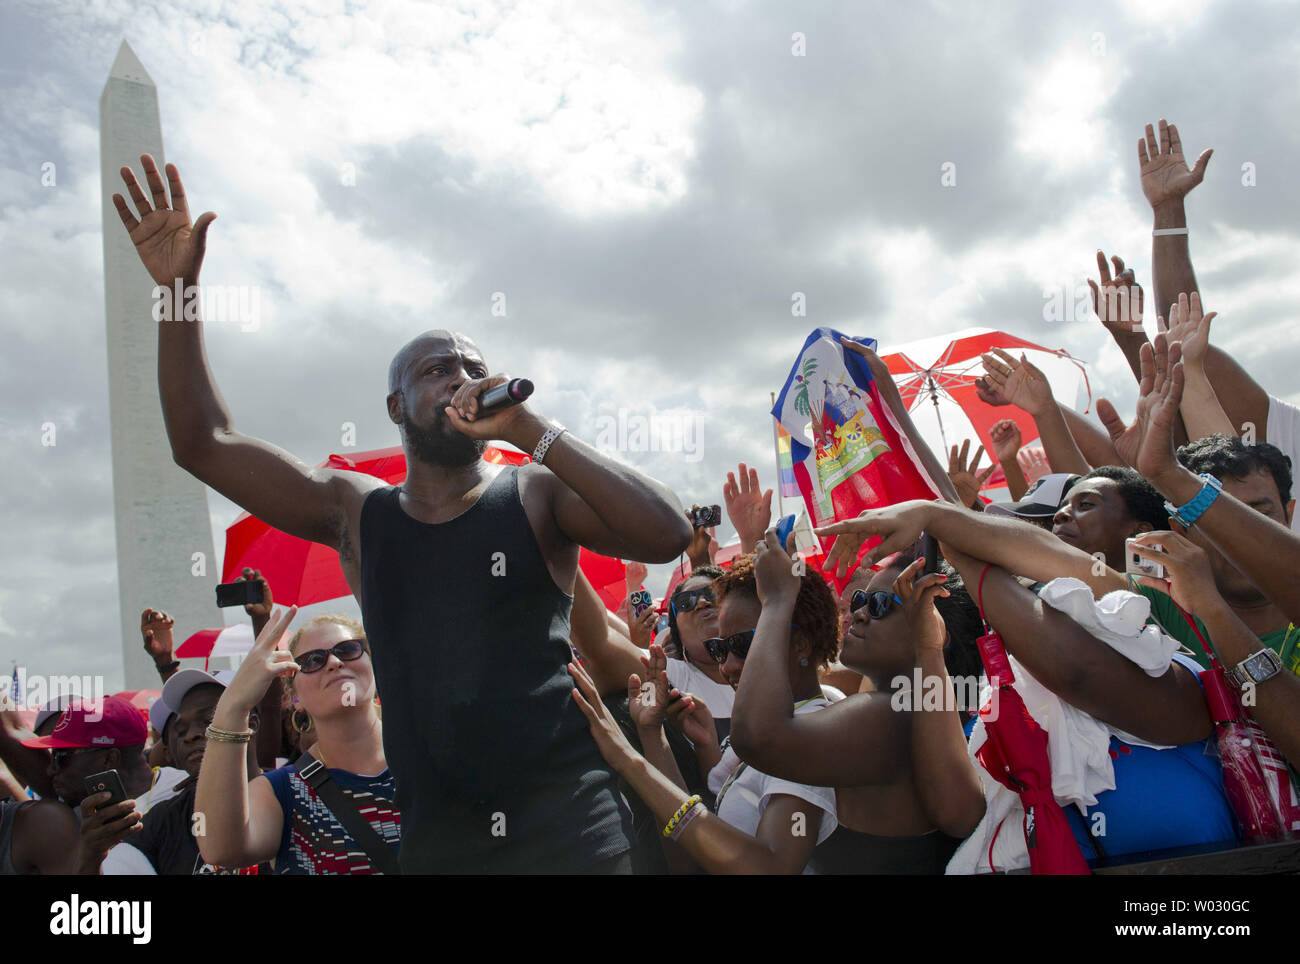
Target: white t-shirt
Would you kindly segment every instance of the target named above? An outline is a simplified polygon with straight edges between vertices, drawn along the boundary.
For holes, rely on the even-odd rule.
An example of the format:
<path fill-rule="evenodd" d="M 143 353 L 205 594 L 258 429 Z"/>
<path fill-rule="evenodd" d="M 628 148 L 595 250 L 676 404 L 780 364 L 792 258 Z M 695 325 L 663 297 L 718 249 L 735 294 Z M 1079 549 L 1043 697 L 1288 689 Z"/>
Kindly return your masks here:
<path fill-rule="evenodd" d="M 154 875 L 158 873 L 144 854 L 137 848 L 120 842 L 109 850 L 101 866 L 101 875 Z M 190 776 L 186 770 L 170 767 L 161 767 L 153 771 L 154 781 L 151 789 L 136 799 L 136 811 L 143 817 L 152 807 L 178 795 L 177 785 Z"/>
<path fill-rule="evenodd" d="M 699 698 L 707 707 L 714 720 L 730 720 L 735 697 L 735 692 L 729 684 L 719 684 L 709 677 L 701 670 L 684 660 L 668 659 L 666 669 L 670 684 L 683 693 L 690 693 Z"/>
<path fill-rule="evenodd" d="M 1283 454 L 1291 459 L 1293 472 L 1300 470 L 1300 408 L 1269 395 L 1267 421 L 1265 431 L 1266 441 L 1281 450 Z M 1291 528 L 1300 533 L 1300 511 L 1292 517 Z"/>
<path fill-rule="evenodd" d="M 816 843 L 821 844 L 835 831 L 837 824 L 835 792 L 833 788 L 803 785 L 771 776 L 743 763 L 728 743 L 719 762 L 708 775 L 708 787 L 715 795 L 721 793 L 717 813 L 719 819 L 754 837 L 770 798 L 777 795 L 790 795 L 806 801 L 823 812 Z M 816 698 L 796 707 L 795 715 L 815 712 L 831 704 L 824 698 Z M 731 779 L 738 767 L 745 767 L 735 778 Z M 803 873 L 813 873 L 806 866 Z"/>

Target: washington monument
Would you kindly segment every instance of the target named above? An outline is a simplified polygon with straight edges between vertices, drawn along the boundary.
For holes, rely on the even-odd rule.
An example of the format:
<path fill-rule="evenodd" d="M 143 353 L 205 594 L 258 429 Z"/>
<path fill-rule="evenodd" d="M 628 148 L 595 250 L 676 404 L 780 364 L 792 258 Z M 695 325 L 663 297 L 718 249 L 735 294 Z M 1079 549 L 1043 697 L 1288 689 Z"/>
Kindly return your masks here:
<path fill-rule="evenodd" d="M 139 619 L 144 607 L 164 608 L 176 621 L 176 644 L 198 629 L 223 624 L 212 588 L 219 579 L 220 565 L 214 557 L 205 486 L 174 464 L 162 419 L 157 372 L 157 323 L 152 320 L 152 280 L 144 269 L 112 203 L 112 194 L 121 187 L 120 168 L 137 164 L 145 152 L 164 163 L 156 87 L 129 45 L 123 40 L 100 99 L 101 191 L 106 307 L 108 376 L 119 593 L 125 684 L 128 689 L 158 688 L 160 678 L 142 646 Z"/>

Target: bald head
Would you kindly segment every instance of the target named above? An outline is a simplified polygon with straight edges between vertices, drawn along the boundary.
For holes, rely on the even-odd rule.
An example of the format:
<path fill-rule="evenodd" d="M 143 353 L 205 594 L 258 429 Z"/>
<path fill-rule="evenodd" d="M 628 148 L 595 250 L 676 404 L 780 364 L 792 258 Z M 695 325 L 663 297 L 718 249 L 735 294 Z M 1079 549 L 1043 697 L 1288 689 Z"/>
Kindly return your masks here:
<path fill-rule="evenodd" d="M 390 395 L 400 390 L 409 367 L 421 357 L 434 353 L 452 354 L 460 352 L 482 358 L 481 353 L 476 344 L 467 335 L 442 329 L 434 329 L 422 333 L 414 337 L 397 352 L 390 363 L 388 375 L 388 391 Z"/>

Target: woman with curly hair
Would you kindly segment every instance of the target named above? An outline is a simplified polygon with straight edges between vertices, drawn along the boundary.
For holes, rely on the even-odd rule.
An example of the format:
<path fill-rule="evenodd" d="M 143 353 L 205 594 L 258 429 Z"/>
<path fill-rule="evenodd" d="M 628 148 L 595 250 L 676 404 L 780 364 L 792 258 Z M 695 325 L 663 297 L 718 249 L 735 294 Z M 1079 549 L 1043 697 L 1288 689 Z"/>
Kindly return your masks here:
<path fill-rule="evenodd" d="M 841 662 L 872 680 L 875 691 L 853 694 L 821 713 L 800 717 L 789 708 L 804 684 L 783 654 L 791 634 L 787 623 L 807 591 L 807 581 L 792 574 L 793 563 L 770 530 L 758 550 L 754 567 L 754 591 L 762 609 L 733 710 L 732 743 L 742 759 L 782 779 L 834 786 L 839 830 L 815 854 L 812 865 L 819 873 L 941 874 L 957 845 L 974 828 L 948 821 L 940 805 L 925 799 L 914 778 L 913 755 L 926 749 L 913 739 L 912 699 L 920 710 L 922 694 L 908 691 L 922 651 L 937 645 L 944 654 L 935 673 L 939 691 L 947 696 L 939 713 L 950 713 L 957 722 L 966 706 L 957 702 L 948 674 L 978 677 L 980 664 L 975 641 L 982 631 L 977 608 L 956 579 L 942 572 L 922 576 L 923 559 L 899 558 L 877 573 L 851 604 L 854 618 L 844 639 Z M 829 651 L 840 630 L 835 610 L 819 628 L 821 652 Z"/>
<path fill-rule="evenodd" d="M 573 692 L 606 761 L 628 782 L 663 825 L 663 837 L 676 841 L 697 866 L 711 873 L 805 873 L 814 847 L 834 832 L 836 824 L 834 792 L 829 787 L 797 783 L 764 773 L 718 743 L 712 718 L 703 703 L 670 687 L 661 646 L 654 645 L 645 664 L 647 682 L 634 673 L 628 681 L 629 708 L 646 756 L 637 754 L 598 697 L 594 683 L 579 664 L 569 667 L 578 688 Z M 821 575 L 810 572 L 803 576 L 795 599 L 784 616 L 787 633 L 783 657 L 793 688 L 790 713 L 813 716 L 829 705 L 818 682 L 818 667 L 835 659 L 838 635 L 838 609 L 833 595 Z M 745 556 L 714 582 L 720 635 L 704 641 L 708 651 L 733 687 L 739 680 L 763 610 L 754 587 L 752 557 Z M 702 763 L 710 763 L 708 786 L 716 795 L 716 810 L 708 810 L 698 796 L 690 796 L 666 742 L 662 725 L 669 715 L 678 716 Z"/>

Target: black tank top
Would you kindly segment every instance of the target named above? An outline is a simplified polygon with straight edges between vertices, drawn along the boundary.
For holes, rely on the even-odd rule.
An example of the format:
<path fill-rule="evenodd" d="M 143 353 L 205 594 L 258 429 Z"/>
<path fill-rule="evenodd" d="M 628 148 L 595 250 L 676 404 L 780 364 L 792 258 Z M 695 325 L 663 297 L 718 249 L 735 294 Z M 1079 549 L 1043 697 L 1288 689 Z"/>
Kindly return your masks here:
<path fill-rule="evenodd" d="M 631 819 L 571 693 L 569 623 L 572 600 L 552 580 L 520 499 L 515 466 L 501 470 L 475 505 L 450 522 L 425 525 L 402 511 L 397 487 L 378 489 L 366 496 L 360 522 L 362 610 L 382 706 L 385 754 L 396 781 L 402 828 L 400 863 L 404 873 L 479 873 L 580 872 L 631 848 Z"/>
<path fill-rule="evenodd" d="M 961 842 L 937 830 L 922 836 L 886 837 L 858 832 L 839 825 L 832 835 L 814 849 L 809 865 L 816 873 L 827 875 L 943 875 L 950 859 Z"/>

